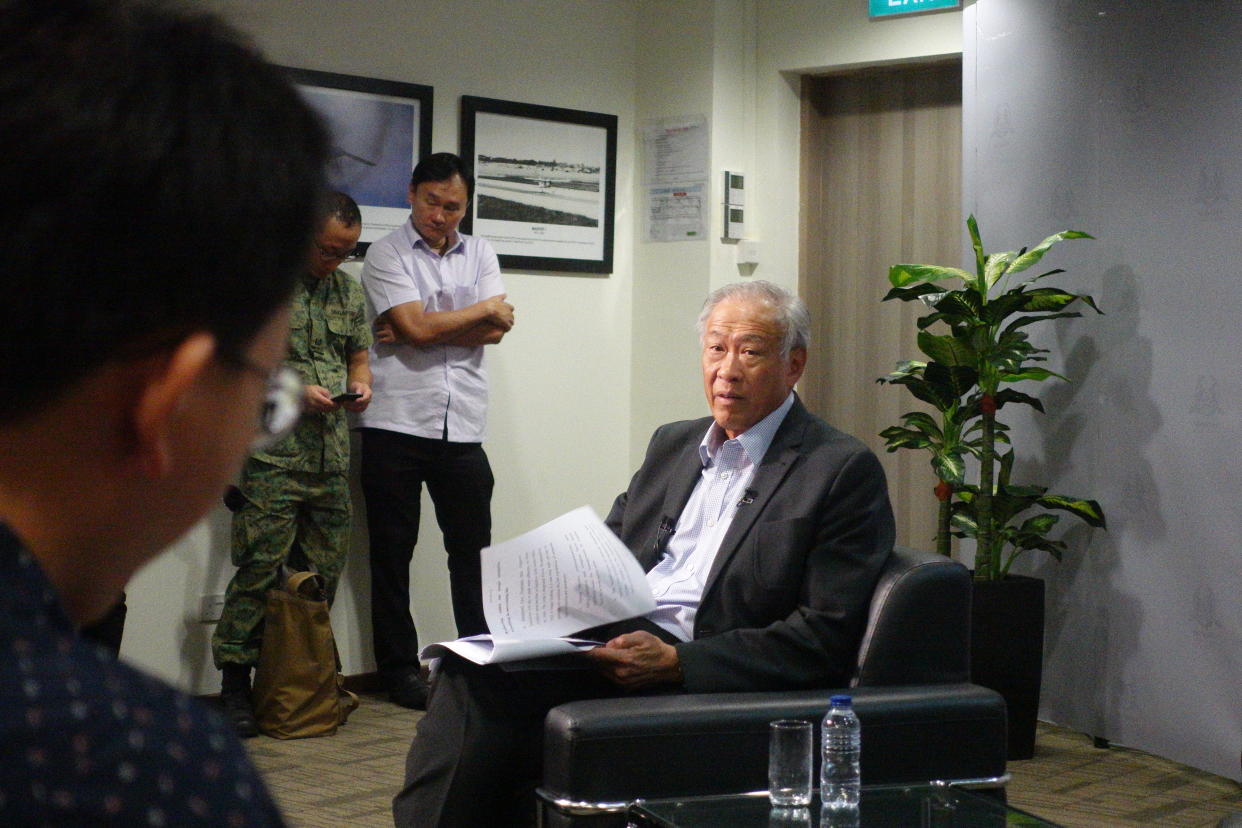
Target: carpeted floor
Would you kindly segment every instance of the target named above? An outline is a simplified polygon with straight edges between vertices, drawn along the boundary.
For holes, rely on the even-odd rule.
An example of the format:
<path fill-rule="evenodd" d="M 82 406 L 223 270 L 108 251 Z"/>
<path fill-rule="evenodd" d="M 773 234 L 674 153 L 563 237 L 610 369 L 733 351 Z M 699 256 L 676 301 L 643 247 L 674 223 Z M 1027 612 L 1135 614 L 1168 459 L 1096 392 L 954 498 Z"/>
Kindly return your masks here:
<path fill-rule="evenodd" d="M 1010 804 L 1070 828 L 1127 828 L 1131 826 L 1157 826 L 1172 828 L 1214 828 L 1223 816 L 1242 809 L 1242 784 L 1139 751 L 1121 747 L 1095 748 L 1089 736 L 1041 722 L 1038 727 L 1035 758 L 1009 764 L 1012 780 L 1006 789 Z"/>
<path fill-rule="evenodd" d="M 1138 751 L 1117 747 L 1097 749 L 1088 736 L 1041 722 L 1034 759 L 1009 764 L 1013 779 L 1007 789 L 1010 804 L 1068 828 L 1127 828 L 1131 826 L 1168 826 L 1172 828 L 1214 828 L 1222 816 L 1242 809 L 1242 785 Z M 293 828 L 331 828 L 392 825 L 390 804 L 402 777 L 404 761 L 419 714 L 390 704 L 381 697 L 369 695 L 344 727 L 331 737 L 284 741 L 261 736 L 246 743 Z"/>

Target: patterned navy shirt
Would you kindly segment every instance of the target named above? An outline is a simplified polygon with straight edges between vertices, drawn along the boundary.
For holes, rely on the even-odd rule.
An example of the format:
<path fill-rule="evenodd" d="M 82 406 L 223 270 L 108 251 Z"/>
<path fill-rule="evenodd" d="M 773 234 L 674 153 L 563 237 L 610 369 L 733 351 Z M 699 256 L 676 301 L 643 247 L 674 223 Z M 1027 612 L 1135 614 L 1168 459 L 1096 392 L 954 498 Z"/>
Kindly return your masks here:
<path fill-rule="evenodd" d="M 118 661 L 104 649 L 79 638 L 37 562 L 6 527 L 0 523 L 0 825 L 233 826 L 279 826 L 284 824 L 259 776 L 223 719 L 203 704 Z"/>

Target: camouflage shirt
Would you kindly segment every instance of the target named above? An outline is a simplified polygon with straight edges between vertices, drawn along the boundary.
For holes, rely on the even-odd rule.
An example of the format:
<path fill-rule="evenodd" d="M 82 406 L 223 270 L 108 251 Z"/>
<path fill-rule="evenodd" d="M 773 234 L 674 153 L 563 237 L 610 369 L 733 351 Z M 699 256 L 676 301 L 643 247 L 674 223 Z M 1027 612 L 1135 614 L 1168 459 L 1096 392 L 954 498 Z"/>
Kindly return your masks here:
<path fill-rule="evenodd" d="M 372 335 L 366 317 L 363 293 L 358 281 L 338 269 L 323 279 L 303 278 L 295 290 L 290 316 L 290 340 L 287 364 L 299 372 L 304 385 L 320 385 L 335 395 L 345 391 L 349 354 L 371 347 Z M 349 438 L 346 414 L 344 408 L 322 414 L 305 410 L 295 431 L 279 443 L 253 456 L 257 459 L 285 469 L 313 472 L 349 470 Z"/>

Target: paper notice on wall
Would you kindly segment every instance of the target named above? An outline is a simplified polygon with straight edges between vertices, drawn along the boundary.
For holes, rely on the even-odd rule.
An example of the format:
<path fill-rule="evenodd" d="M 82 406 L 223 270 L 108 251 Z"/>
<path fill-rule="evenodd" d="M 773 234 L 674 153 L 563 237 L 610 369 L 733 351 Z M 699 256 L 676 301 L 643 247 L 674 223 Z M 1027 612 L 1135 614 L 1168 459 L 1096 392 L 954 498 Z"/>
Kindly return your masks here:
<path fill-rule="evenodd" d="M 705 240 L 707 236 L 707 222 L 706 183 L 685 183 L 678 185 L 648 187 L 645 221 L 646 232 L 645 236 L 648 241 L 661 242 L 695 240 Z"/>
<path fill-rule="evenodd" d="M 644 223 L 646 241 L 663 242 L 707 239 L 710 147 L 707 120 L 701 115 L 646 121 L 642 127 L 645 196 Z"/>
<path fill-rule="evenodd" d="M 648 185 L 674 185 L 685 182 L 706 181 L 709 176 L 709 132 L 706 118 L 702 116 L 686 116 L 682 117 L 647 121 L 642 128 L 644 155 L 644 183 Z"/>

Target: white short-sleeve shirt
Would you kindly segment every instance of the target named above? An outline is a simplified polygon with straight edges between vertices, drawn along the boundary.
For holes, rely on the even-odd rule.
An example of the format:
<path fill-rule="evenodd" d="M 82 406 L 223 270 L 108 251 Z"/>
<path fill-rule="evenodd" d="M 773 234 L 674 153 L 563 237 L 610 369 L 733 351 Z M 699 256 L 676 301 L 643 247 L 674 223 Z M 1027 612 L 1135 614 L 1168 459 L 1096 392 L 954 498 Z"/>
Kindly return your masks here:
<path fill-rule="evenodd" d="M 485 436 L 487 393 L 483 346 L 376 344 L 370 350 L 374 397 L 368 408 L 357 416 L 357 426 L 382 429 L 434 439 L 445 436 L 452 442 L 482 442 Z M 487 240 L 458 233 L 456 243 L 441 257 L 426 244 L 408 221 L 368 247 L 362 278 L 370 323 L 393 306 L 417 301 L 422 303 L 424 312 L 456 310 L 504 293 L 497 256 Z"/>

